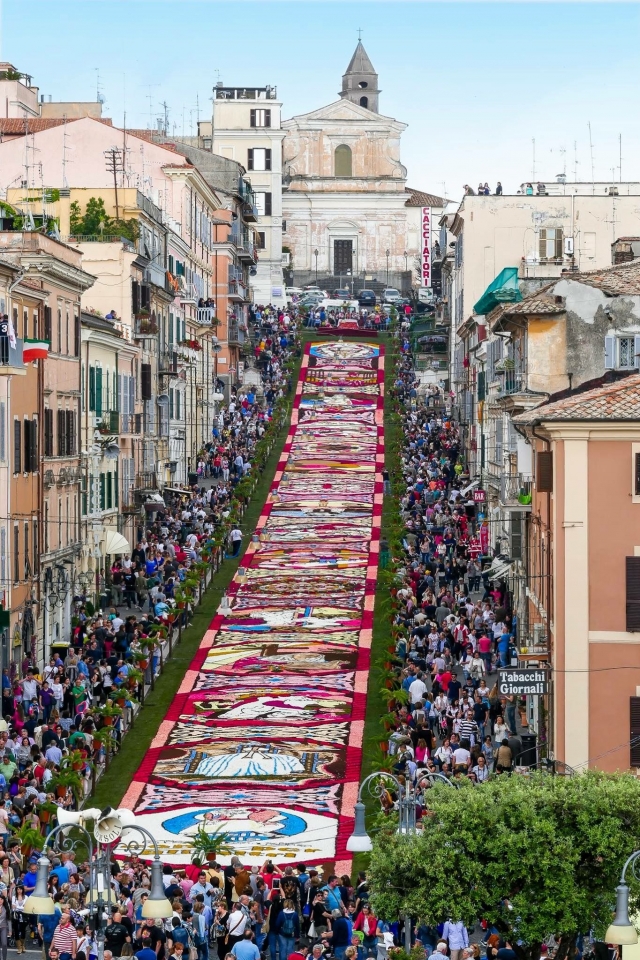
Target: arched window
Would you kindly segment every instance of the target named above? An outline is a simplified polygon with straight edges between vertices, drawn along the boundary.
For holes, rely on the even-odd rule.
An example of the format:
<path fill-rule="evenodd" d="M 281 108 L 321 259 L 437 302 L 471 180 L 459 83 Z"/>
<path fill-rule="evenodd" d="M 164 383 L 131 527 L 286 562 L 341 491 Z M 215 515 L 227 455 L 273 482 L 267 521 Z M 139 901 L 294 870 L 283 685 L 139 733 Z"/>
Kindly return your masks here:
<path fill-rule="evenodd" d="M 362 96 L 364 97 L 361 97 L 359 102 L 362 107 L 367 108 L 368 108 L 368 99 L 366 96 Z"/>
<path fill-rule="evenodd" d="M 345 145 L 341 145 L 336 148 L 334 157 L 335 169 L 335 177 L 352 177 L 352 152 L 349 146 Z"/>
<path fill-rule="evenodd" d="M 366 89 L 368 86 L 368 82 L 364 81 L 360 81 L 358 85 L 360 89 Z"/>

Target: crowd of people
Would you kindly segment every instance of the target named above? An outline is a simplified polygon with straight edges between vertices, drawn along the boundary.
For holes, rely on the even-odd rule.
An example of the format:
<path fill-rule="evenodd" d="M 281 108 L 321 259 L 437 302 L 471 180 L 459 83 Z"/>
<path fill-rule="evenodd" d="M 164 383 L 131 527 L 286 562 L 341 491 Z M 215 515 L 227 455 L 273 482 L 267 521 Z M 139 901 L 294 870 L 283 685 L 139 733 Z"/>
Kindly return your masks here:
<path fill-rule="evenodd" d="M 404 533 L 402 566 L 398 572 L 395 615 L 396 661 L 386 723 L 389 728 L 388 753 L 393 771 L 420 790 L 431 786 L 427 774 L 440 774 L 453 779 L 465 777 L 479 784 L 493 774 L 512 772 L 522 753 L 518 716 L 520 705 L 514 695 L 500 695 L 496 681 L 498 667 L 510 664 L 518 629 L 504 582 L 490 580 L 482 569 L 475 503 L 464 491 L 470 480 L 458 459 L 459 434 L 457 425 L 449 419 L 444 396 L 437 397 L 432 387 L 429 396 L 419 400 L 411 353 L 406 342 L 394 392 L 402 400 L 404 440 L 401 509 Z"/>
<path fill-rule="evenodd" d="M 316 328 L 334 328 L 348 324 L 356 326 L 364 331 L 370 330 L 377 331 L 388 329 L 390 322 L 390 312 L 380 305 L 373 308 L 348 306 L 348 304 L 338 307 L 327 307 L 320 304 L 316 308 L 310 308 L 305 321 L 307 327 Z"/>

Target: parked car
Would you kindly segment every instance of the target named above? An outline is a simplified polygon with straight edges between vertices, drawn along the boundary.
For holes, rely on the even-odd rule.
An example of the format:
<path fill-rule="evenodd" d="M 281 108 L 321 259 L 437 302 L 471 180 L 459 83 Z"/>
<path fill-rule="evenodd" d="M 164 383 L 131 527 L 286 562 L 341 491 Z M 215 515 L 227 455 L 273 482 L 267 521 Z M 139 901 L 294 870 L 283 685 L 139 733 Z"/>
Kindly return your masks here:
<path fill-rule="evenodd" d="M 401 296 L 399 291 L 395 288 L 387 288 L 383 291 L 382 298 L 384 303 L 394 304 L 401 300 Z"/>
<path fill-rule="evenodd" d="M 300 288 L 294 287 L 285 287 L 285 297 L 288 303 L 293 302 L 294 298 L 297 300 L 302 296 L 304 291 Z"/>
<path fill-rule="evenodd" d="M 332 299 L 346 300 L 351 298 L 351 294 L 348 288 L 337 288 L 332 291 Z"/>
<path fill-rule="evenodd" d="M 318 294 L 325 299 L 328 296 L 327 291 L 323 290 L 316 285 L 309 285 L 304 288 L 304 294 L 311 293 Z"/>
<path fill-rule="evenodd" d="M 369 289 L 363 289 L 358 292 L 357 298 L 360 306 L 376 306 L 376 296 L 374 291 Z"/>

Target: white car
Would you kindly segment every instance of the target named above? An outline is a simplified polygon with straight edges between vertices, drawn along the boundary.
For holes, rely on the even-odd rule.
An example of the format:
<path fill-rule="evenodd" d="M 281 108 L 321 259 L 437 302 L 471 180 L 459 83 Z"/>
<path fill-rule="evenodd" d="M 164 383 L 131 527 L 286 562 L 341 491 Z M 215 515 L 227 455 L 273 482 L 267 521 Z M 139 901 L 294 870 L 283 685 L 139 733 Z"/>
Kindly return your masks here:
<path fill-rule="evenodd" d="M 309 285 L 304 288 L 304 294 L 315 294 L 319 295 L 324 298 L 328 297 L 327 291 L 323 290 L 316 285 Z"/>
<path fill-rule="evenodd" d="M 401 298 L 401 294 L 397 289 L 393 288 L 388 288 L 383 290 L 382 299 L 384 303 L 392 304 L 398 302 Z"/>
<path fill-rule="evenodd" d="M 288 303 L 293 302 L 294 297 L 297 299 L 303 295 L 305 291 L 302 290 L 302 288 L 291 287 L 287 287 L 285 290 L 285 297 Z"/>

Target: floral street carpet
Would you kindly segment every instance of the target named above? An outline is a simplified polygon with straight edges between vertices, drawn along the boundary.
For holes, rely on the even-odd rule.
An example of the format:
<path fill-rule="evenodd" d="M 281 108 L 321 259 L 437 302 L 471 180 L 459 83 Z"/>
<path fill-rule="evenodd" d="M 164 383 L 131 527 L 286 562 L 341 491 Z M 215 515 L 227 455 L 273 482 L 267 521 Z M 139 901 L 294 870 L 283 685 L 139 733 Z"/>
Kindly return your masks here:
<path fill-rule="evenodd" d="M 158 840 L 162 859 L 175 864 L 187 864 L 193 851 L 191 840 L 200 828 L 228 837 L 220 862 L 236 852 L 245 864 L 305 862 L 348 871 L 346 841 L 351 831 L 359 781 L 382 507 L 384 352 L 378 344 L 336 340 L 307 344 L 297 388 L 291 427 L 270 493 L 240 568 L 186 675 L 178 693 L 123 801 Z"/>

